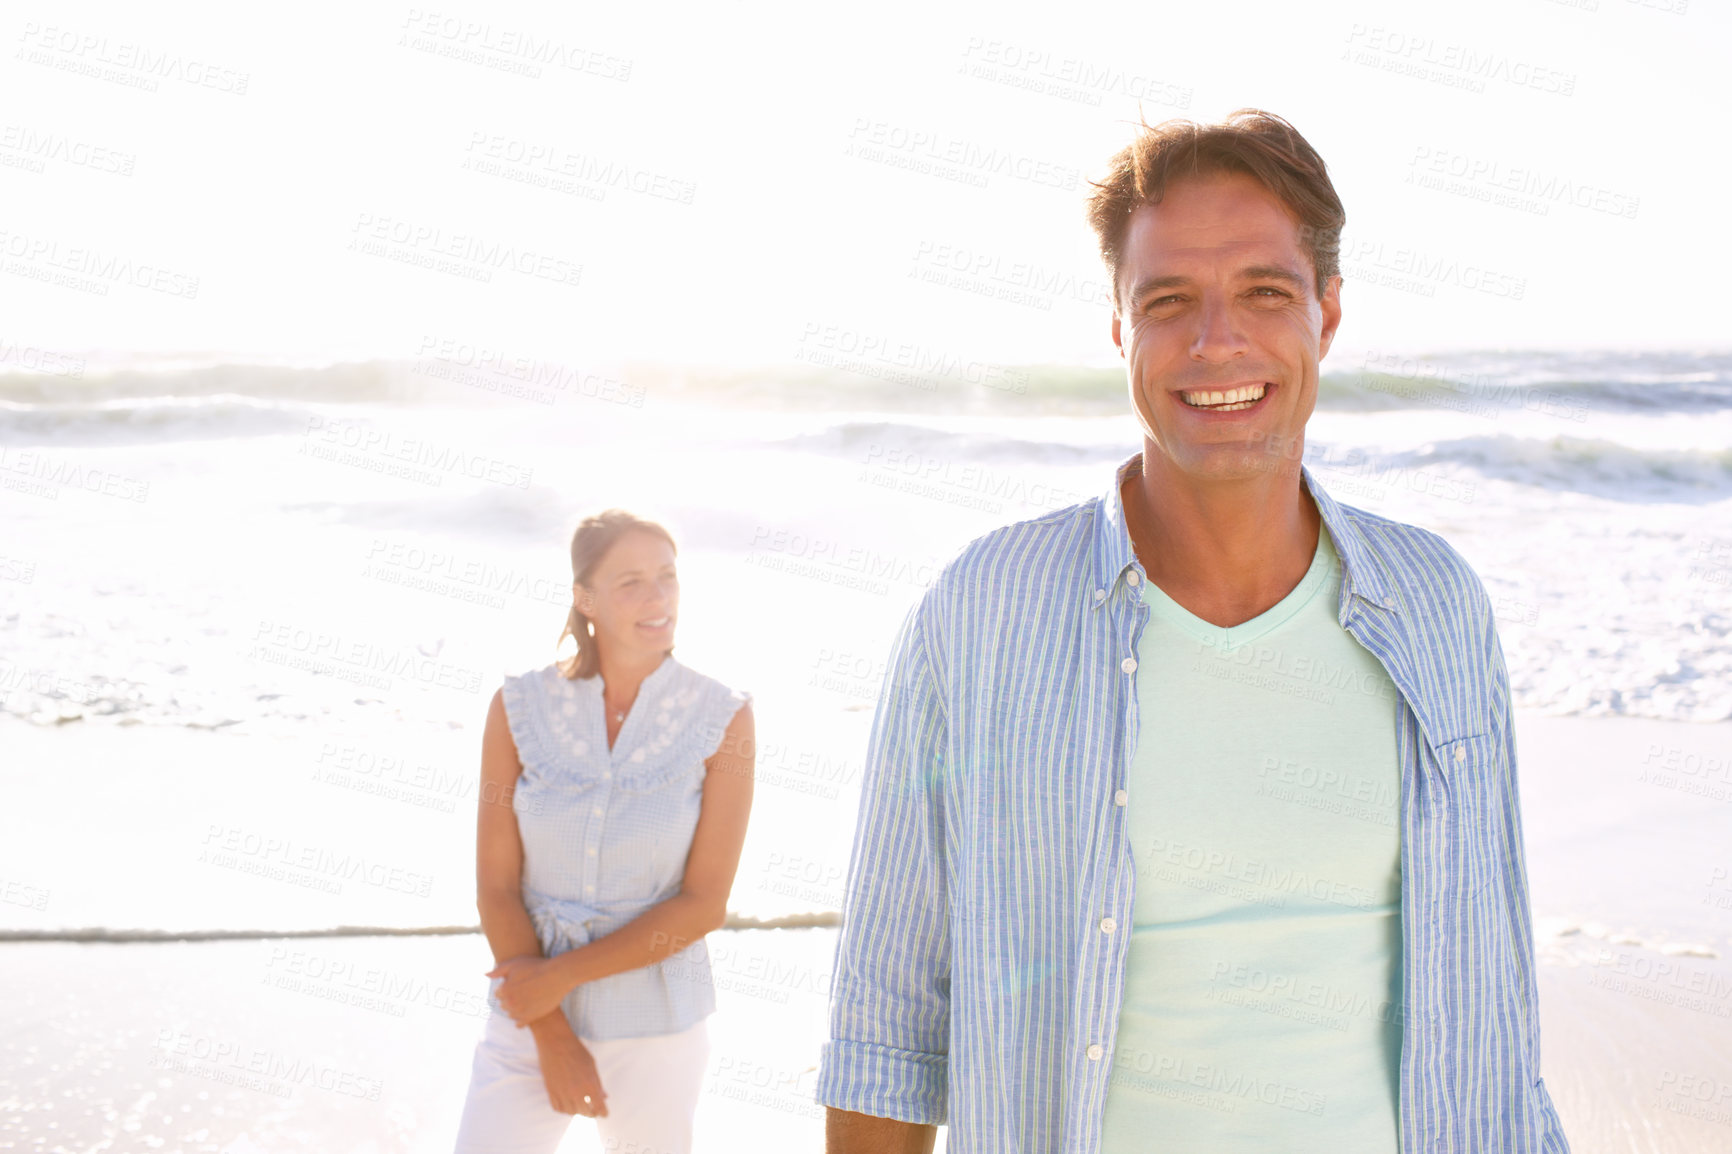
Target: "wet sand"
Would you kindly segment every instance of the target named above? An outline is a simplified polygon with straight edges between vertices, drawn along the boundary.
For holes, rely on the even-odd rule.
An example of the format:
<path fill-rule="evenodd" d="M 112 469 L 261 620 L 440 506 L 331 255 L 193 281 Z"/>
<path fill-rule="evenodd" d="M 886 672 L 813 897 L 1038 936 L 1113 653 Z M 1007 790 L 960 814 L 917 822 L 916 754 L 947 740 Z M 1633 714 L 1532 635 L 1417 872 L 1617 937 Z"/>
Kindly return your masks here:
<path fill-rule="evenodd" d="M 0 1145 L 35 1151 L 448 1151 L 462 1103 L 490 957 L 478 934 L 109 944 L 0 942 L 7 978 L 0 991 Z M 1732 795 L 1726 777 L 1732 725 L 1522 716 L 1519 722 L 1524 817 L 1541 984 L 1544 1075 L 1577 1154 L 1691 1154 L 1732 1148 Z M 711 936 L 720 1010 L 711 1020 L 713 1052 L 697 1122 L 700 1151 L 822 1150 L 822 1112 L 812 1101 L 835 929 L 728 930 Z M 17 765 L 51 765 L 71 775 L 82 765 L 109 765 L 118 750 L 153 750 L 146 762 L 187 766 L 184 781 L 214 780 L 218 769 L 196 763 L 238 747 L 201 734 L 7 727 L 7 787 L 13 800 L 45 794 L 44 778 L 22 779 Z M 9 928 L 52 927 L 58 910 L 81 910 L 52 858 L 104 853 L 100 840 L 59 846 L 40 830 L 71 828 L 60 816 L 15 807 L 1 822 L 0 870 L 11 888 L 0 912 Z M 152 829 L 123 832 L 139 908 L 188 908 L 152 899 L 153 887 L 188 883 L 180 874 L 152 874 Z M 83 829 L 100 830 L 122 800 L 61 791 Z M 599 1149 L 591 1123 L 576 1119 L 564 1150 Z M 385 911 L 462 909 L 448 894 L 444 903 L 380 905 Z M 191 870 L 192 885 L 227 872 Z M 20 903 L 45 892 L 41 910 Z"/>

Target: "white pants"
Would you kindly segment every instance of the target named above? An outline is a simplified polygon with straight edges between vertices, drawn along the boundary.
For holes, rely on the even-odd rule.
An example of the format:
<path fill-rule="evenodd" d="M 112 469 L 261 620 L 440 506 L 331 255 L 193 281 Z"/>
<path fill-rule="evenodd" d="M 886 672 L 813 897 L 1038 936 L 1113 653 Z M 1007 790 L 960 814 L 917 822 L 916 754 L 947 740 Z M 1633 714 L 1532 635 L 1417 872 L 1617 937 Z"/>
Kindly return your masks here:
<path fill-rule="evenodd" d="M 579 1038 L 592 1054 L 606 1099 L 607 1115 L 593 1119 L 606 1154 L 690 1154 L 695 1111 L 710 1053 L 707 1019 L 679 1033 L 619 1039 Z M 532 1032 L 497 1010 L 490 1015 L 475 1051 L 471 1082 L 456 1141 L 455 1154 L 553 1154 L 572 1121 L 584 1116 L 559 1113 L 549 1102 Z"/>

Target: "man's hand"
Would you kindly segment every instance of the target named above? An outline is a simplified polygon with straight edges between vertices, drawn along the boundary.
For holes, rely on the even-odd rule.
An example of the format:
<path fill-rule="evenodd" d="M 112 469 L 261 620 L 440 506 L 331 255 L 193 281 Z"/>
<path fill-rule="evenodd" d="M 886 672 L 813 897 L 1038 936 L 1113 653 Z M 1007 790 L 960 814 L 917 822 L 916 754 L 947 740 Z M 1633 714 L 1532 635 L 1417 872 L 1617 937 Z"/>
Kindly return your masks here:
<path fill-rule="evenodd" d="M 569 987 L 562 985 L 558 969 L 552 959 L 533 956 L 522 956 L 501 962 L 485 976 L 503 978 L 496 995 L 501 1006 L 519 1026 L 526 1026 L 558 1010 Z"/>
<path fill-rule="evenodd" d="M 558 1112 L 589 1117 L 606 1116 L 605 1094 L 601 1086 L 592 1055 L 572 1031 L 563 1014 L 555 1013 L 532 1027 L 546 1090 L 551 1105 Z"/>

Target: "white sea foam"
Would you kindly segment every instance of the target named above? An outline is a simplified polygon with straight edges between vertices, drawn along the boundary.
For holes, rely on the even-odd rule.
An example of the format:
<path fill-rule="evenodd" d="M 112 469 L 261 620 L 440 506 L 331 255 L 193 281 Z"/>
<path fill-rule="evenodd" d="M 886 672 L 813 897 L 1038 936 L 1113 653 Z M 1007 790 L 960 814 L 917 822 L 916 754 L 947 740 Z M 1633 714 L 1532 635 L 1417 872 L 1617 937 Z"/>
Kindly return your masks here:
<path fill-rule="evenodd" d="M 688 581 L 681 650 L 722 654 L 765 695 L 813 693 L 829 708 L 870 706 L 874 676 L 826 693 L 807 684 L 814 652 L 881 660 L 900 614 L 960 544 L 990 527 L 1092 497 L 1141 440 L 1117 383 L 1100 374 L 1030 374 L 1024 395 L 1003 395 L 953 382 L 936 394 L 838 374 L 822 379 L 652 373 L 605 396 L 573 372 L 543 371 L 543 381 L 580 382 L 547 404 L 427 377 L 412 365 L 230 367 L 180 364 L 97 376 L 0 377 L 0 494 L 8 529 L 0 553 L 0 702 L 6 712 L 49 725 L 71 720 L 295 731 L 305 727 L 470 724 L 486 700 L 473 686 L 547 655 L 565 615 L 569 534 L 583 513 L 615 504 L 662 516 L 678 533 Z M 1473 388 L 1402 396 L 1365 389 L 1362 376 L 1327 378 L 1307 436 L 1306 460 L 1337 499 L 1441 531 L 1476 566 L 1496 604 L 1518 704 L 1549 711 L 1719 721 L 1732 712 L 1732 358 L 1644 354 L 1619 360 L 1486 355 L 1450 370 Z M 1463 410 L 1450 397 L 1497 401 L 1491 374 L 1519 389 L 1545 387 L 1574 400 Z M 760 638 L 792 621 L 802 640 L 768 645 Z M 1341 402 L 1356 390 L 1389 405 Z"/>

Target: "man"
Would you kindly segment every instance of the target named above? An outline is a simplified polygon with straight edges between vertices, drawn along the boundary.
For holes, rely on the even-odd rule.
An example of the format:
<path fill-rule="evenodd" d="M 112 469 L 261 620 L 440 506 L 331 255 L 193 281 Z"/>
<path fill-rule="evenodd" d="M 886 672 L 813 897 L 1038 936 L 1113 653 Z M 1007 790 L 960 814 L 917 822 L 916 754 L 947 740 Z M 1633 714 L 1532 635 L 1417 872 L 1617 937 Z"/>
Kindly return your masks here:
<path fill-rule="evenodd" d="M 1487 593 L 1464 559 L 1438 535 L 1333 501 L 1299 458 L 1323 360 L 1341 319 L 1338 245 L 1345 216 L 1320 157 L 1286 120 L 1245 109 L 1218 125 L 1147 124 L 1092 194 L 1089 214 L 1116 291 L 1112 327 L 1145 441 L 1101 498 L 984 534 L 952 560 L 902 624 L 874 721 L 835 964 L 831 1026 L 816 1087 L 832 1154 L 929 1151 L 943 1122 L 952 1154 L 1124 1154 L 1129 1151 L 1540 1152 L 1569 1150 L 1541 1076 L 1536 988 L 1507 673 Z"/>

